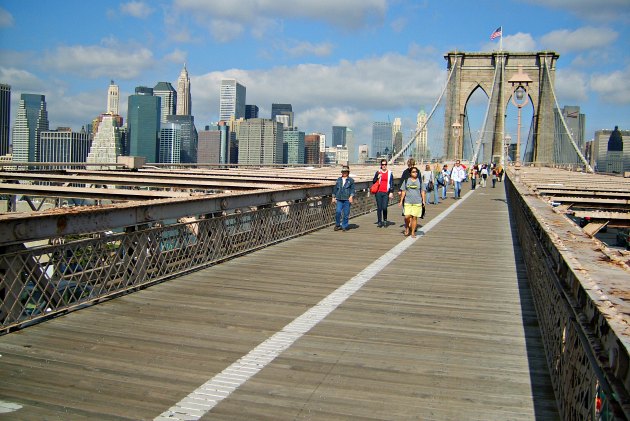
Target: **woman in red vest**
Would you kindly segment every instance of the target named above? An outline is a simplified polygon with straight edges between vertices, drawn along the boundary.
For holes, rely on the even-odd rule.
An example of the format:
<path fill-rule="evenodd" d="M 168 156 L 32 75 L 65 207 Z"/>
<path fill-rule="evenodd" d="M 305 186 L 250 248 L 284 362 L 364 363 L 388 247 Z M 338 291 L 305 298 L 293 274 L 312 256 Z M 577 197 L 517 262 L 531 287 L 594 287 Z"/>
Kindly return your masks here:
<path fill-rule="evenodd" d="M 372 183 L 380 182 L 378 191 L 375 195 L 375 198 L 377 206 L 377 216 L 378 220 L 377 223 L 379 228 L 388 226 L 389 222 L 387 221 L 388 207 L 389 199 L 393 198 L 393 174 L 388 168 L 387 159 L 382 159 L 380 162 L 380 169 L 375 174 Z"/>

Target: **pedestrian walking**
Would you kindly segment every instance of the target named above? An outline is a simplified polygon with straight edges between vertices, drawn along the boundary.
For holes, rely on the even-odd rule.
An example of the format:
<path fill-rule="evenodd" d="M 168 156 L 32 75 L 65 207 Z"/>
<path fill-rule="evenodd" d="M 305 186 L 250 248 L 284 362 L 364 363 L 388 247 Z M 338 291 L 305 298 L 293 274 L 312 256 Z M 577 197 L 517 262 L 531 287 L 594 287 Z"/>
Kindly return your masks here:
<path fill-rule="evenodd" d="M 466 173 L 465 169 L 461 166 L 460 160 L 457 160 L 451 172 L 451 182 L 454 187 L 454 198 L 457 199 L 461 197 L 461 185 L 462 181 L 466 178 Z"/>
<path fill-rule="evenodd" d="M 407 167 L 403 172 L 400 179 L 401 185 L 410 176 L 410 172 L 412 167 L 415 167 L 416 164 L 415 159 L 411 158 L 410 157 L 407 161 Z M 403 208 L 402 215 L 404 220 L 404 224 L 403 225 L 405 229 L 406 231 L 408 227 L 407 224 L 407 220 L 404 216 L 404 210 Z M 404 201 L 403 204 L 404 206 Z"/>
<path fill-rule="evenodd" d="M 446 198 L 446 194 L 449 182 L 450 182 L 450 175 L 448 169 L 448 165 L 444 164 L 441 171 L 438 175 L 438 182 L 441 186 L 442 195 L 442 199 L 445 200 Z"/>
<path fill-rule="evenodd" d="M 387 220 L 388 212 L 388 207 L 389 199 L 393 198 L 393 174 L 388 168 L 387 159 L 382 159 L 380 162 L 380 169 L 376 171 L 372 183 L 379 182 L 379 188 L 375 196 L 377 208 L 377 225 L 379 228 L 389 226 L 389 221 Z"/>
<path fill-rule="evenodd" d="M 482 166 L 480 171 L 481 181 L 480 179 L 481 185 L 481 187 L 486 187 L 486 181 L 488 177 L 488 169 L 486 164 L 482 164 Z"/>
<path fill-rule="evenodd" d="M 350 170 L 348 166 L 343 166 L 341 172 L 341 177 L 338 178 L 333 189 L 332 198 L 332 202 L 336 203 L 335 220 L 335 225 L 334 230 L 336 231 L 340 230 L 347 231 L 349 227 L 349 219 L 350 209 L 355 193 L 354 179 L 349 176 Z"/>
<path fill-rule="evenodd" d="M 402 207 L 404 202 L 404 212 L 407 224 L 404 235 L 407 236 L 411 235 L 412 238 L 416 238 L 417 219 L 422 215 L 422 209 L 425 204 L 426 198 L 426 192 L 423 184 L 419 177 L 419 169 L 415 167 L 410 170 L 410 177 L 401 184 L 401 197 L 399 202 L 399 206 Z"/>
<path fill-rule="evenodd" d="M 433 172 L 432 172 L 430 164 L 426 164 L 425 170 L 421 172 L 421 176 L 419 177 L 423 183 L 423 187 L 426 193 L 425 196 L 428 195 L 428 203 L 433 203 L 431 200 L 431 194 L 436 187 L 435 185 L 435 181 Z"/>
<path fill-rule="evenodd" d="M 498 171 L 496 168 L 492 170 L 492 188 L 496 188 L 495 187 L 497 181 L 498 175 Z"/>
<path fill-rule="evenodd" d="M 471 166 L 470 174 L 471 184 L 471 189 L 474 190 L 476 189 L 476 185 L 478 176 L 478 168 L 476 164 Z"/>

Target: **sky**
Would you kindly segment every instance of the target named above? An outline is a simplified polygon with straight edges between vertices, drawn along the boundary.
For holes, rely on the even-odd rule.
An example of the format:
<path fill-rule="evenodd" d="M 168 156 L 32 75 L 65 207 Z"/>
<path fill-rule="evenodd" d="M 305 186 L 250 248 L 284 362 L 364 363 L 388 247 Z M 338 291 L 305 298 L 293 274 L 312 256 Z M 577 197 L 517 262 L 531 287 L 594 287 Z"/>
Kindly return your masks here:
<path fill-rule="evenodd" d="M 500 25 L 503 29 L 502 49 L 517 52 L 554 51 L 561 55 L 557 63 L 555 87 L 560 106 L 577 105 L 586 116 L 586 140 L 591 139 L 597 129 L 630 129 L 630 0 L 185 0 L 116 1 L 96 2 L 81 0 L 0 0 L 0 82 L 12 86 L 11 121 L 15 118 L 20 93 L 45 94 L 51 130 L 61 125 L 78 129 L 106 110 L 107 89 L 111 79 L 120 87 L 120 114 L 126 118 L 127 98 L 137 86 L 153 86 L 161 80 L 175 85 L 184 64 L 191 78 L 192 110 L 198 130 L 218 120 L 220 79 L 235 78 L 247 87 L 247 103 L 258 105 L 261 117 L 270 118 L 271 103 L 291 103 L 295 114 L 295 123 L 301 131 L 325 133 L 330 138 L 333 124 L 352 127 L 357 143 L 370 143 L 372 122 L 402 118 L 404 139 L 413 128 L 420 108 L 429 113 L 442 91 L 447 75 L 445 56 L 449 51 L 488 52 L 499 50 L 499 39 L 490 40 L 491 33 Z M 476 98 L 478 109 L 485 111 L 486 98 Z"/>

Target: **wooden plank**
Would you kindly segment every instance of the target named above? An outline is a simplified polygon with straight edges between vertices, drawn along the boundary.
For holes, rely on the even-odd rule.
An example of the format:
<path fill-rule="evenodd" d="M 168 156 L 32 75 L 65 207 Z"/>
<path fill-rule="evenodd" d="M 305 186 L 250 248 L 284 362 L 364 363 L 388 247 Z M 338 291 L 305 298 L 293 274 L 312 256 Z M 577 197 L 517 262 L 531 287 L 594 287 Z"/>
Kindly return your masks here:
<path fill-rule="evenodd" d="M 450 215 L 275 360 L 218 405 L 204 419 L 246 420 L 343 419 L 554 419 L 558 418 L 519 247 L 513 240 L 503 188 L 479 189 Z M 391 207 L 388 215 L 394 225 L 378 229 L 374 213 L 354 219 L 348 232 L 325 229 L 123 297 L 0 337 L 0 396 L 25 405 L 17 415 L 27 420 L 63 413 L 69 419 L 153 419 L 327 296 L 403 239 L 399 207 Z M 441 205 L 429 205 L 424 225 L 456 201 L 449 199 Z"/>

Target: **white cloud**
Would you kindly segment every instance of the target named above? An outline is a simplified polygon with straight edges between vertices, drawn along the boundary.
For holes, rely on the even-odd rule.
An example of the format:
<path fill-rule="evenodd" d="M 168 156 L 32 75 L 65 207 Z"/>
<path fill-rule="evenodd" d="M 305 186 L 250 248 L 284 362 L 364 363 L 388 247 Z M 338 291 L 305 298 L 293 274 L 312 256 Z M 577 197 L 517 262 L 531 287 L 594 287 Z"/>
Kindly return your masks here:
<path fill-rule="evenodd" d="M 300 42 L 296 41 L 290 45 L 286 45 L 282 47 L 284 51 L 288 53 L 291 57 L 298 57 L 302 56 L 313 55 L 321 57 L 328 56 L 332 53 L 333 48 L 332 44 L 326 42 L 324 43 L 314 44 L 310 42 Z"/>
<path fill-rule="evenodd" d="M 204 104 L 196 108 L 204 110 L 209 114 L 195 117 L 203 125 L 218 118 L 219 86 L 222 78 L 235 78 L 247 87 L 247 103 L 258 105 L 262 116 L 269 116 L 271 103 L 291 103 L 296 114 L 296 123 L 301 130 L 327 132 L 333 124 L 347 125 L 357 130 L 356 136 L 364 143 L 374 119 L 383 119 L 388 114 L 395 115 L 406 112 L 414 117 L 422 104 L 428 110 L 433 106 L 444 86 L 447 71 L 433 59 L 417 59 L 398 54 L 388 54 L 357 61 L 342 61 L 334 65 L 304 64 L 288 67 L 278 67 L 267 70 L 252 70 L 232 69 L 190 78 L 194 104 Z"/>
<path fill-rule="evenodd" d="M 570 105 L 582 103 L 588 101 L 588 84 L 587 77 L 585 74 L 566 69 L 556 69 L 556 73 L 555 77 L 554 86 L 557 98 L 560 106 L 568 104 Z"/>
<path fill-rule="evenodd" d="M 504 34 L 502 43 L 503 43 L 503 51 L 522 52 L 526 52 L 535 51 L 537 48 L 536 43 L 531 34 L 519 32 L 518 33 L 511 35 Z M 482 47 L 482 51 L 498 51 L 499 49 L 500 40 L 496 39 L 487 43 Z"/>
<path fill-rule="evenodd" d="M 34 93 L 46 89 L 46 83 L 45 83 L 35 75 L 25 70 L 0 66 L 0 80 L 10 85 L 13 92 L 18 92 L 26 90 L 29 90 Z"/>
<path fill-rule="evenodd" d="M 14 20 L 12 14 L 5 9 L 0 7 L 0 28 L 4 28 L 13 26 Z"/>
<path fill-rule="evenodd" d="M 390 24 L 391 27 L 394 32 L 399 33 L 401 32 L 407 27 L 408 23 L 408 19 L 404 17 L 400 17 L 392 21 Z"/>
<path fill-rule="evenodd" d="M 285 19 L 302 19 L 327 23 L 335 27 L 352 30 L 382 23 L 387 11 L 387 0 L 320 0 L 316 1 L 308 0 L 241 0 L 236 8 L 233 3 L 222 0 L 175 0 L 174 5 L 177 11 L 193 13 L 202 27 L 207 20 L 212 20 L 212 33 L 218 40 L 233 39 L 242 32 L 243 27 L 251 28 L 253 33 L 260 37 L 265 27 L 276 26 L 270 23 Z M 242 27 L 233 35 L 220 34 L 216 30 L 219 21 Z M 230 31 L 230 27 L 224 24 L 225 30 Z"/>
<path fill-rule="evenodd" d="M 118 48 L 95 46 L 79 46 L 63 46 L 45 54 L 42 60 L 42 65 L 48 69 L 89 78 L 96 78 L 100 77 L 129 79 L 138 77 L 143 70 L 152 66 L 154 62 L 152 52 L 146 48 L 131 48 L 127 51 Z"/>
<path fill-rule="evenodd" d="M 224 20 L 214 19 L 210 21 L 210 31 L 216 41 L 221 42 L 228 42 L 233 40 L 239 37 L 244 31 L 244 26 L 236 22 L 231 22 L 228 20 Z M 200 20 L 203 18 L 199 18 Z"/>
<path fill-rule="evenodd" d="M 123 14 L 129 15 L 137 18 L 144 19 L 148 17 L 153 13 L 153 9 L 145 3 L 141 1 L 132 1 L 120 5 L 120 9 Z"/>
<path fill-rule="evenodd" d="M 608 46 L 618 38 L 618 33 L 610 28 L 583 27 L 572 31 L 564 29 L 553 31 L 541 37 L 540 42 L 542 48 L 564 53 L 602 48 Z"/>
<path fill-rule="evenodd" d="M 163 57 L 165 61 L 176 63 L 185 63 L 187 57 L 187 53 L 188 52 L 177 49 Z"/>
<path fill-rule="evenodd" d="M 626 0 L 536 0 L 522 0 L 527 3 L 540 5 L 546 7 L 560 9 L 584 19 L 589 20 L 603 22 L 615 21 L 630 22 L 630 2 Z"/>
<path fill-rule="evenodd" d="M 503 41 L 503 46 L 504 50 L 508 51 L 523 52 L 535 51 L 537 47 L 536 43 L 530 34 L 526 33 L 518 32 L 517 34 L 504 36 Z"/>
<path fill-rule="evenodd" d="M 603 102 L 606 102 L 621 105 L 626 105 L 630 104 L 630 67 L 626 67 L 625 69 L 606 74 L 595 74 L 590 77 L 590 85 L 591 89 L 599 94 Z"/>

